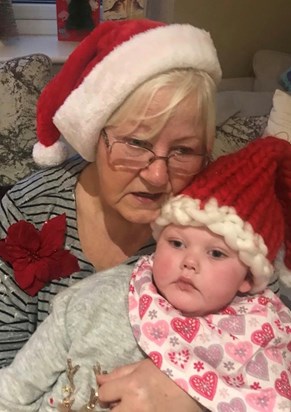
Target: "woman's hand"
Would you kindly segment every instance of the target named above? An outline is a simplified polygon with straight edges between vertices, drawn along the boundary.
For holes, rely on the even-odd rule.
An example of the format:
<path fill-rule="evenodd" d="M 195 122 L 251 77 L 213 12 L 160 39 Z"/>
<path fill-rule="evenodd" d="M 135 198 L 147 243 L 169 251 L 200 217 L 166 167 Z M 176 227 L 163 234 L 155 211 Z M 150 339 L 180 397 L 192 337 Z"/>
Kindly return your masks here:
<path fill-rule="evenodd" d="M 111 409 L 115 412 L 175 412 L 179 411 L 184 412 L 202 412 L 203 408 L 154 365 L 151 360 L 147 359 L 142 361 L 115 369 L 111 373 L 97 376 L 97 383 L 99 386 L 99 399 L 102 404 L 109 404 Z"/>

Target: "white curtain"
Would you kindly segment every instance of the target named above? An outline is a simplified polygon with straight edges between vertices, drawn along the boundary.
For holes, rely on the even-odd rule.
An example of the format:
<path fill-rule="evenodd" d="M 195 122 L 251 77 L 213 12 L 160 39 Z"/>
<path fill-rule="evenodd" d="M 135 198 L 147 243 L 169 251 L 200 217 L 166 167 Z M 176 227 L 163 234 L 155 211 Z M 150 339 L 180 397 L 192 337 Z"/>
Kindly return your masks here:
<path fill-rule="evenodd" d="M 12 37 L 17 35 L 17 29 L 14 17 L 11 0 L 0 0 L 0 39 L 2 40 L 7 38 Z"/>

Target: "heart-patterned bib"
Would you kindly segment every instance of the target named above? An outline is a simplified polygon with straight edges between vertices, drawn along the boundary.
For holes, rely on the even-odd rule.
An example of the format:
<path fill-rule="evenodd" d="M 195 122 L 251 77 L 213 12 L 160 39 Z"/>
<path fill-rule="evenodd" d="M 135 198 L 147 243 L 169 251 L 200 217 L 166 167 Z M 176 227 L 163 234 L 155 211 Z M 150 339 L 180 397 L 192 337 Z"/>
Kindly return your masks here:
<path fill-rule="evenodd" d="M 238 411 L 247 412 L 291 412 L 291 312 L 270 289 L 258 295 L 236 297 L 232 303 L 220 312 L 203 317 L 189 317 L 184 315 L 161 296 L 154 285 L 152 275 L 153 255 L 141 258 L 136 265 L 131 278 L 129 290 L 129 317 L 133 333 L 141 349 L 152 359 L 153 363 L 202 405 L 211 411 L 224 412 Z"/>

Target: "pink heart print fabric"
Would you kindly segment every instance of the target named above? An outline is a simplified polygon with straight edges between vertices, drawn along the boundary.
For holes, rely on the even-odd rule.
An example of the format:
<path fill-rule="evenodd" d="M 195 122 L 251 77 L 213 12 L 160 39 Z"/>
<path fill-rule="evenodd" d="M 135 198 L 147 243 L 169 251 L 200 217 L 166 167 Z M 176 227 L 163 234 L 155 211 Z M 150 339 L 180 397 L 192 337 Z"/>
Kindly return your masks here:
<path fill-rule="evenodd" d="M 192 397 L 211 411 L 224 412 L 290 412 L 291 398 L 291 312 L 272 291 L 267 290 L 263 293 L 251 296 L 236 297 L 234 301 L 221 312 L 204 317 L 187 317 L 183 315 L 165 300 L 158 292 L 152 280 L 152 255 L 139 260 L 132 274 L 129 290 L 129 316 L 134 336 L 139 346 L 154 363 Z"/>

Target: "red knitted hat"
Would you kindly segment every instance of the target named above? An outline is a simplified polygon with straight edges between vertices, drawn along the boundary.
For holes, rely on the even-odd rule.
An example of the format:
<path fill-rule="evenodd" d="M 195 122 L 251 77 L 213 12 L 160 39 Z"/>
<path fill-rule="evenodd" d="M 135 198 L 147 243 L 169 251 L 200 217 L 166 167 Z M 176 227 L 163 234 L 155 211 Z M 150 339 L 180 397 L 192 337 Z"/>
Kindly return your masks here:
<path fill-rule="evenodd" d="M 110 116 L 133 90 L 145 81 L 157 74 L 176 68 L 193 68 L 205 70 L 217 84 L 221 77 L 221 71 L 216 52 L 210 36 L 206 31 L 187 24 L 167 24 L 144 19 L 121 21 L 108 21 L 101 24 L 88 35 L 72 53 L 61 70 L 44 89 L 39 99 L 37 109 L 37 133 L 39 142 L 35 146 L 33 152 L 34 160 L 41 165 L 58 165 L 67 157 L 66 145 L 59 141 L 60 133 L 77 152 L 86 160 L 93 161 L 95 157 L 95 149 L 99 134 Z"/>
<path fill-rule="evenodd" d="M 285 255 L 280 270 L 279 276 L 286 285 L 291 286 L 291 143 L 271 136 L 265 138 L 257 139 L 241 150 L 219 158 L 202 172 L 194 178 L 193 182 L 178 196 L 172 198 L 163 207 L 160 216 L 153 225 L 154 235 L 156 239 L 163 227 L 172 223 L 185 226 L 206 227 L 216 234 L 223 236 L 225 241 L 233 250 L 238 251 L 240 259 L 251 269 L 254 279 L 253 293 L 263 290 L 268 283 L 274 270 L 273 265 L 280 249 L 284 249 Z"/>

